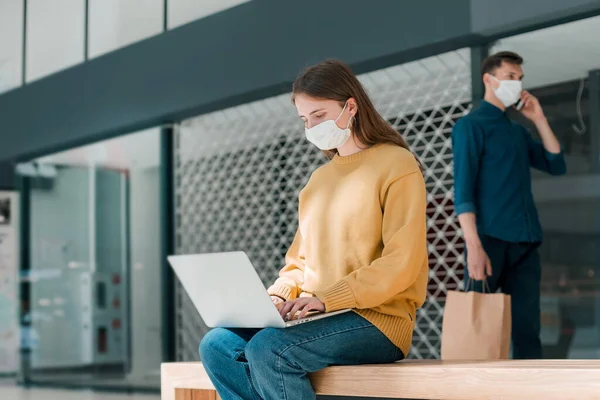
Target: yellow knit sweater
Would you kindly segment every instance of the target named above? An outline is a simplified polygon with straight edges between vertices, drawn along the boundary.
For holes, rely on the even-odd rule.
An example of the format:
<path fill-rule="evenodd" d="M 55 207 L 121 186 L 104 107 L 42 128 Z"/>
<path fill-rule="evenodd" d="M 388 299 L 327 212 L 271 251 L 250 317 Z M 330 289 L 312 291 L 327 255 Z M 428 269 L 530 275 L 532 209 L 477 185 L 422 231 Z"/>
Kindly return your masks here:
<path fill-rule="evenodd" d="M 410 152 L 398 146 L 385 144 L 375 146 L 353 155 L 344 157 L 338 156 L 314 172 L 299 198 L 299 229 L 286 257 L 286 266 L 280 271 L 280 277 L 267 292 L 289 300 L 302 296 L 316 296 L 324 303 L 328 312 L 350 308 L 372 323 L 407 355 L 410 349 L 416 310 L 424 303 L 428 278 L 428 266 L 426 236 L 426 193 L 424 180 L 414 157 Z"/>

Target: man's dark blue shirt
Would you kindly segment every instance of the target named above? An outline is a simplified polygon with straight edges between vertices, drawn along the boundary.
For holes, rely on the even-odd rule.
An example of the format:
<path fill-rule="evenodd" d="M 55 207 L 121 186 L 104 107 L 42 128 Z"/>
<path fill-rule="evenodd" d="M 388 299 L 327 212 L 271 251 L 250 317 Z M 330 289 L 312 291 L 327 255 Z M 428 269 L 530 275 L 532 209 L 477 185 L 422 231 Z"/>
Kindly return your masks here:
<path fill-rule="evenodd" d="M 554 154 L 545 150 L 542 143 L 532 138 L 530 132 L 523 126 L 509 119 L 503 111 L 490 103 L 483 101 L 480 107 L 458 121 L 454 127 L 452 134 L 454 161 L 455 201 L 455 210 L 457 215 L 469 212 L 475 212 L 479 234 L 486 235 L 509 242 L 542 242 L 542 231 L 532 194 L 530 167 L 555 175 L 566 174 L 566 164 L 562 153 Z"/>

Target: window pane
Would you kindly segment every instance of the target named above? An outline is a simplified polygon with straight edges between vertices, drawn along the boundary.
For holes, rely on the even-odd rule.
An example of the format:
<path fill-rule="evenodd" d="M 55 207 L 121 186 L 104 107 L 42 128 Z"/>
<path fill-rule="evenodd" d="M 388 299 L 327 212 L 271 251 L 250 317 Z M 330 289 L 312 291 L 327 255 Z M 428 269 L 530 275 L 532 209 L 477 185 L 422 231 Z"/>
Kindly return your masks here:
<path fill-rule="evenodd" d="M 17 87 L 21 84 L 22 54 L 23 5 L 22 0 L 0 0 L 0 93 L 11 89 Z"/>
<path fill-rule="evenodd" d="M 249 1 L 250 0 L 205 0 L 201 1 L 195 0 L 168 0 L 168 25 L 169 29 L 185 24 L 204 17 Z"/>
<path fill-rule="evenodd" d="M 164 0 L 140 0 L 132 1 L 110 0 L 89 0 L 89 57 L 92 58 L 162 32 L 163 28 Z"/>
<path fill-rule="evenodd" d="M 600 175 L 592 168 L 598 149 L 592 148 L 594 131 L 590 128 L 590 114 L 597 111 L 590 108 L 590 92 L 589 71 L 600 69 L 600 54 L 597 50 L 597 39 L 600 34 L 600 16 L 500 40 L 492 51 L 507 50 L 518 52 L 524 59 L 524 87 L 538 98 L 550 125 L 561 143 L 567 163 L 567 175 L 555 178 L 532 169 L 533 181 L 532 188 L 544 234 L 544 241 L 539 250 L 542 263 L 541 302 L 542 341 L 546 358 L 600 358 L 600 250 L 600 191 Z M 538 137 L 535 125 L 513 111 L 511 117 L 526 125 Z"/>
<path fill-rule="evenodd" d="M 54 173 L 49 178 L 35 178 L 31 192 L 31 273 L 34 278 L 31 283 L 32 353 L 30 377 L 34 381 L 73 385 L 108 384 L 123 388 L 134 387 L 157 389 L 160 383 L 160 365 L 162 358 L 161 270 L 164 264 L 161 258 L 160 187 L 160 130 L 156 128 L 44 157 L 35 161 Z"/>
<path fill-rule="evenodd" d="M 84 22 L 85 4 L 84 0 L 63 0 L 59 1 L 37 0 L 29 0 L 27 11 L 27 48 L 26 73 L 27 81 L 35 80 L 84 61 Z"/>

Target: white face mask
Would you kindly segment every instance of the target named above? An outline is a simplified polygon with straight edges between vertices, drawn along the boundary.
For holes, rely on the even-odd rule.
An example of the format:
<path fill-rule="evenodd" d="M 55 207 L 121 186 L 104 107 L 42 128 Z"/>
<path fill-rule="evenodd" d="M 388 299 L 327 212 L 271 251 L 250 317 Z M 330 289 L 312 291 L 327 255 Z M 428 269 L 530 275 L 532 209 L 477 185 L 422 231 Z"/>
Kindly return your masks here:
<path fill-rule="evenodd" d="M 499 82 L 499 87 L 494 90 L 496 97 L 502 102 L 505 107 L 509 107 L 515 104 L 520 98 L 522 90 L 522 82 L 517 80 L 500 80 L 494 76 L 490 75 L 497 81 Z"/>
<path fill-rule="evenodd" d="M 346 108 L 347 104 L 346 102 L 339 116 L 334 120 L 327 120 L 311 128 L 305 128 L 306 138 L 321 150 L 331 150 L 339 147 L 345 144 L 351 136 L 350 123 L 352 118 L 349 118 L 347 127 L 344 129 L 339 128 L 336 123 L 340 118 Z"/>

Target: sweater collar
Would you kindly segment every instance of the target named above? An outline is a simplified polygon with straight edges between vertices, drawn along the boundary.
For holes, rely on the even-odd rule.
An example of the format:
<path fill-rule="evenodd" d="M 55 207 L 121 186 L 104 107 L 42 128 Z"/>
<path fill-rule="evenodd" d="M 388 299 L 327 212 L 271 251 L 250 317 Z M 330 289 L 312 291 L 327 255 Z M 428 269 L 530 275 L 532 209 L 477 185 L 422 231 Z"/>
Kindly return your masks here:
<path fill-rule="evenodd" d="M 354 154 L 346 156 L 341 156 L 337 154 L 334 157 L 332 161 L 337 164 L 348 164 L 362 159 L 374 152 L 382 145 L 378 144 L 373 146 Z"/>

